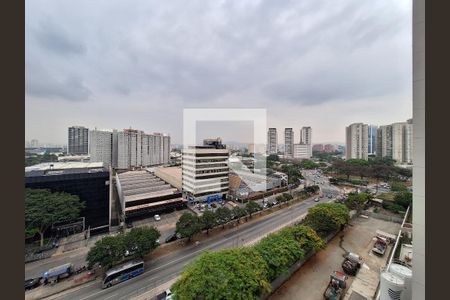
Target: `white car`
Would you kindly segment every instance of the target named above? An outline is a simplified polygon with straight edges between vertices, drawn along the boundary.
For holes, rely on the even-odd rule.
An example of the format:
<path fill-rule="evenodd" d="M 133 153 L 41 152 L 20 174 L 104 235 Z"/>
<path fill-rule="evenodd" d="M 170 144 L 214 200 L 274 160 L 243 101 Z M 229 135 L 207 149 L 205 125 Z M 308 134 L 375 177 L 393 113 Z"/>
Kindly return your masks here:
<path fill-rule="evenodd" d="M 154 215 L 154 219 L 157 221 L 160 221 L 161 219 L 160 215 L 156 214 L 158 215 Z"/>
<path fill-rule="evenodd" d="M 319 202 L 321 200 L 318 198 L 316 198 L 315 197 L 314 202 Z"/>

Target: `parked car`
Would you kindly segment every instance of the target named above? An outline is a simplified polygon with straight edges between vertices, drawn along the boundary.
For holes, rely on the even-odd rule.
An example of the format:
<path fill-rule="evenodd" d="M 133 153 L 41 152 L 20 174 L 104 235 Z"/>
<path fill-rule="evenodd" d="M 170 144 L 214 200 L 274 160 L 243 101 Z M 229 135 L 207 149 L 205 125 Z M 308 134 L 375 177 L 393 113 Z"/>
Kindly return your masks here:
<path fill-rule="evenodd" d="M 156 299 L 159 300 L 170 300 L 172 299 L 172 295 L 173 295 L 170 289 L 168 289 L 162 293 L 158 295 L 157 295 Z"/>
<path fill-rule="evenodd" d="M 171 235 L 166 238 L 165 241 L 167 243 L 172 242 L 178 239 L 177 234 L 175 233 Z"/>
<path fill-rule="evenodd" d="M 314 202 L 319 202 L 321 200 L 318 198 L 316 198 L 315 197 Z"/>
<path fill-rule="evenodd" d="M 387 241 L 385 238 L 376 236 L 376 240 L 372 249 L 373 250 L 371 251 L 380 256 L 382 256 L 385 254 L 387 247 Z"/>
<path fill-rule="evenodd" d="M 161 219 L 160 215 L 156 214 L 155 216 L 154 214 L 154 218 L 156 221 L 160 221 Z"/>
<path fill-rule="evenodd" d="M 38 278 L 33 278 L 25 280 L 24 286 L 25 288 L 25 290 L 29 290 L 33 289 L 37 287 L 41 284 L 41 281 L 42 277 L 36 277 Z"/>
<path fill-rule="evenodd" d="M 217 204 L 213 203 L 211 205 L 212 208 L 217 208 Z"/>

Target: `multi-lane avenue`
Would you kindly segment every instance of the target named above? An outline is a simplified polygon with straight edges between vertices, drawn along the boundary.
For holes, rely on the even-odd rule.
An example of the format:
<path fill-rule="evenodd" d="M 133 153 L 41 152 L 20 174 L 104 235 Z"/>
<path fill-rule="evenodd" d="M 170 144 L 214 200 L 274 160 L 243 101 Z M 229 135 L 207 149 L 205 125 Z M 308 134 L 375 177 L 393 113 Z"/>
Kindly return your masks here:
<path fill-rule="evenodd" d="M 248 244 L 255 240 L 260 238 L 275 229 L 288 225 L 306 213 L 309 208 L 317 204 L 312 198 L 291 206 L 287 209 L 283 209 L 257 220 L 239 225 L 225 234 L 208 239 L 198 244 L 195 243 L 180 250 L 146 263 L 145 267 L 146 271 L 142 275 L 107 289 L 101 289 L 101 283 L 99 280 L 83 285 L 78 288 L 60 294 L 51 299 L 76 299 L 80 300 L 97 299 L 128 299 L 150 290 L 171 280 L 177 277 L 186 265 L 193 261 L 196 257 L 206 250 L 215 251 L 220 249 L 236 247 Z"/>

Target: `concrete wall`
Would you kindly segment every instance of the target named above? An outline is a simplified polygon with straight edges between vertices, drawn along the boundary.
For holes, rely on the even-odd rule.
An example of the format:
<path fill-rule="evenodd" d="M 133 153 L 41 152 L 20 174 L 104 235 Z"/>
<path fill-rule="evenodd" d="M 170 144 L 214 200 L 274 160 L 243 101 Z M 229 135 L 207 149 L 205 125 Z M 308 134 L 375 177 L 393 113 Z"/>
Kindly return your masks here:
<path fill-rule="evenodd" d="M 414 165 L 413 170 L 413 250 L 414 256 L 412 286 L 413 295 L 412 300 L 425 299 L 425 0 L 413 0 L 413 102 L 413 122 L 414 126 L 413 139 L 413 150 L 414 148 L 413 161 Z"/>

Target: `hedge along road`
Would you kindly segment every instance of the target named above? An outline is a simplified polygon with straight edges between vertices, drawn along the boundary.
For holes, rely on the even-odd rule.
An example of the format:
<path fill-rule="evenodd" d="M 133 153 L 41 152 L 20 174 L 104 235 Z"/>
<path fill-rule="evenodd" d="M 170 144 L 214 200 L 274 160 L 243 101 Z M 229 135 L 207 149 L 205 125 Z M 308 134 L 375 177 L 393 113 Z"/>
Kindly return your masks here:
<path fill-rule="evenodd" d="M 177 277 L 182 271 L 185 266 L 191 262 L 199 255 L 206 250 L 214 251 L 227 248 L 239 247 L 246 244 L 250 244 L 271 232 L 275 229 L 279 229 L 290 224 L 296 219 L 307 212 L 308 209 L 322 202 L 331 202 L 323 200 L 317 203 L 313 200 L 316 196 L 308 199 L 275 212 L 253 222 L 245 223 L 226 233 L 206 240 L 198 244 L 193 243 L 180 250 L 162 257 L 146 262 L 144 274 L 109 288 L 102 290 L 100 281 L 85 285 L 62 293 L 49 298 L 54 299 L 76 299 L 80 300 L 97 299 L 129 299 L 165 283 Z"/>

